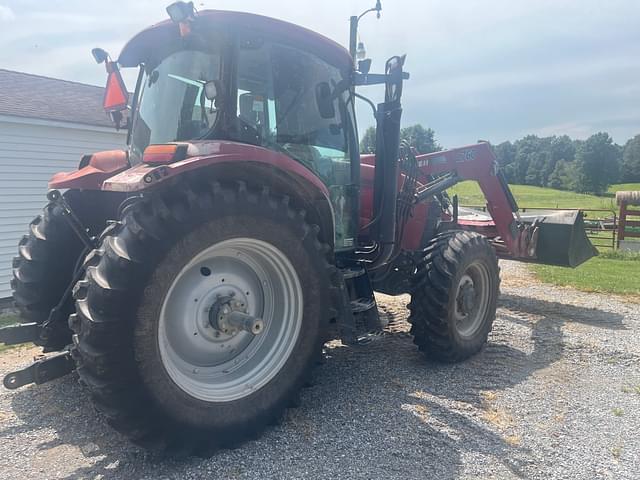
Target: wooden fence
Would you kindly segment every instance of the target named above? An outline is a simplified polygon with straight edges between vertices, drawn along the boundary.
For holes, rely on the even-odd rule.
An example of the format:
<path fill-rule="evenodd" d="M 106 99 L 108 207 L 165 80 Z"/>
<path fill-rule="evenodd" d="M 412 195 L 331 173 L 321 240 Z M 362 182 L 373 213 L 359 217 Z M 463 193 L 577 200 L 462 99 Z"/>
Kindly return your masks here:
<path fill-rule="evenodd" d="M 618 236 L 617 247 L 619 247 L 621 241 L 627 238 L 640 238 L 640 206 L 633 206 L 624 201 L 620 203 L 620 214 L 618 226 Z"/>

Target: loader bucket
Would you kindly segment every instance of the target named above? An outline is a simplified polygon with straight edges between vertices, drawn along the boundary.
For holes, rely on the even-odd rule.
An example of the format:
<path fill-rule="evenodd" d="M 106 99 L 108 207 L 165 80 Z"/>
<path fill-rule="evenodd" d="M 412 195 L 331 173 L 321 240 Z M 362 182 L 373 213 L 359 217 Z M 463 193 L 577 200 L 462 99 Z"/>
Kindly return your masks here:
<path fill-rule="evenodd" d="M 594 256 L 598 255 L 596 248 L 592 245 L 586 233 L 584 223 L 583 212 L 575 210 L 568 210 L 551 213 L 542 217 L 538 216 L 539 226 L 535 263 L 571 267 L 576 267 Z"/>

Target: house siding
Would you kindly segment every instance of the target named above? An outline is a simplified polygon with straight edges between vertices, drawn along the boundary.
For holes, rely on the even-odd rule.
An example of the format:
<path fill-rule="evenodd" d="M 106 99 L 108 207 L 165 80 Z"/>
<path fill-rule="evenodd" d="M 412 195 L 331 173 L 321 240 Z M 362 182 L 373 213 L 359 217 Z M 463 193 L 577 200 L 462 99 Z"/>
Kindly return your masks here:
<path fill-rule="evenodd" d="M 124 148 L 127 135 L 112 129 L 38 120 L 4 117 L 0 121 L 0 299 L 11 296 L 10 281 L 12 274 L 12 259 L 17 253 L 17 245 L 20 238 L 27 233 L 29 222 L 40 213 L 46 202 L 47 182 L 54 173 L 76 169 L 82 155 L 98 151 Z"/>

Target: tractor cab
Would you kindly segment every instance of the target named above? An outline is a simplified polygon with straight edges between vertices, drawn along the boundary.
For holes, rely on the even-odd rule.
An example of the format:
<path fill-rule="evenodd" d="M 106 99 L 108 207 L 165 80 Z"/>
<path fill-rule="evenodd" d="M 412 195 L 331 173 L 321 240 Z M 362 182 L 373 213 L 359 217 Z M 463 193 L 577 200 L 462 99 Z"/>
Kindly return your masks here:
<path fill-rule="evenodd" d="M 116 63 L 106 61 L 110 75 L 119 76 L 118 66 L 139 68 L 139 76 L 130 107 L 120 105 L 115 113 L 118 118 L 126 108 L 130 164 L 145 162 L 145 151 L 151 146 L 184 142 L 191 144 L 216 141 L 259 147 L 291 158 L 312 172 L 327 188 L 336 219 L 336 247 L 352 247 L 357 233 L 357 210 L 359 155 L 352 91 L 353 62 L 347 50 L 330 40 L 305 29 L 270 18 L 234 12 L 207 11 L 196 14 L 187 13 L 173 21 L 166 21 L 141 32 L 126 45 Z M 112 92 L 123 88 L 121 81 L 109 81 L 106 99 L 123 97 Z M 247 160 L 261 152 L 247 149 Z"/>

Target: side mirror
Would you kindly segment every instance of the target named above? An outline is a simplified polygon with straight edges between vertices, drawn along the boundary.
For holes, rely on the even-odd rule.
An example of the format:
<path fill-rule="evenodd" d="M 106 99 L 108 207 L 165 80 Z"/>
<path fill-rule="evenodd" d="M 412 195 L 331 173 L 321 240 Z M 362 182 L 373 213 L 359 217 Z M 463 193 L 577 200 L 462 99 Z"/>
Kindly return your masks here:
<path fill-rule="evenodd" d="M 331 88 L 327 82 L 321 82 L 316 85 L 315 94 L 316 92 L 316 101 L 317 105 L 321 118 L 328 119 L 336 118 L 335 117 L 336 114 L 334 104 L 334 98 L 331 91 Z"/>
<path fill-rule="evenodd" d="M 128 129 L 130 125 L 130 116 L 125 117 L 123 114 L 123 111 L 115 111 L 109 112 L 110 120 L 114 123 L 115 127 L 118 131 L 122 128 Z M 124 124 L 122 123 L 124 119 Z"/>
<path fill-rule="evenodd" d="M 98 64 L 104 63 L 108 75 L 103 100 L 103 107 L 116 126 L 116 129 L 120 129 L 121 124 L 124 117 L 123 113 L 128 107 L 129 94 L 116 62 L 111 60 L 109 54 L 103 49 L 99 48 L 95 48 L 90 51 Z"/>
<path fill-rule="evenodd" d="M 95 59 L 96 63 L 101 64 L 107 61 L 109 57 L 109 54 L 103 49 L 99 48 L 95 48 L 91 50 L 92 55 Z"/>

